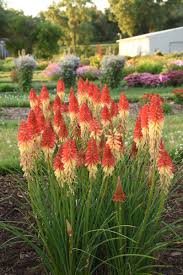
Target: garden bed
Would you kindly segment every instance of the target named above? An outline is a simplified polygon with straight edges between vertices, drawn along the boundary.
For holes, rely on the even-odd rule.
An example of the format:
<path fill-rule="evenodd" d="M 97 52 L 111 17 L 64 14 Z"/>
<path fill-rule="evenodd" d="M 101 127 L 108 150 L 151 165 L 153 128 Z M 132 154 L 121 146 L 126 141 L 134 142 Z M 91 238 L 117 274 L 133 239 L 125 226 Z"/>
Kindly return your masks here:
<path fill-rule="evenodd" d="M 22 195 L 22 192 L 18 186 L 17 182 L 23 183 L 22 175 L 7 175 L 5 176 L 0 176 L 0 182 L 1 188 L 0 195 L 1 199 L 0 204 L 0 214 L 1 220 L 13 221 L 17 224 L 21 223 L 21 227 L 29 229 L 30 222 L 28 226 L 26 220 L 30 221 L 29 210 L 28 206 Z M 0 251 L 0 274 L 13 275 L 21 275 L 25 274 L 30 275 L 42 275 L 44 274 L 39 265 L 39 260 L 34 252 L 31 248 L 24 244 L 20 243 L 17 243 L 7 248 Z M 159 255 L 159 264 L 167 265 L 168 267 L 157 271 L 167 275 L 179 275 L 183 274 L 183 243 L 177 243 L 177 245 L 169 248 L 167 251 Z M 181 199 L 183 195 L 183 182 L 182 179 L 174 189 L 170 196 L 169 200 L 167 204 L 167 210 L 165 218 L 165 223 L 171 223 L 179 219 L 183 216 L 183 203 Z M 11 236 L 5 232 L 1 232 L 0 235 L 1 243 L 7 241 Z M 183 230 L 179 234 L 183 234 Z"/>

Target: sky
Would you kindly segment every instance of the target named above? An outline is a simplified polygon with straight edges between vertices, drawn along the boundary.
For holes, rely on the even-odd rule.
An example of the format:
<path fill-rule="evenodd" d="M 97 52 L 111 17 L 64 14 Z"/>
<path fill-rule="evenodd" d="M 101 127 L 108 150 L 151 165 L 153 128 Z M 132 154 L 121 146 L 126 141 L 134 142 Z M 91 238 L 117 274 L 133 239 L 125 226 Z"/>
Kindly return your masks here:
<path fill-rule="evenodd" d="M 31 15 L 36 16 L 39 12 L 47 9 L 49 5 L 53 2 L 53 0 L 5 0 L 5 1 L 7 4 L 8 8 L 13 8 L 19 10 L 23 10 L 26 15 Z M 104 9 L 107 7 L 108 7 L 108 0 L 93 0 L 93 1 L 97 6 L 98 8 L 103 10 Z M 56 2 L 59 0 L 54 1 Z"/>

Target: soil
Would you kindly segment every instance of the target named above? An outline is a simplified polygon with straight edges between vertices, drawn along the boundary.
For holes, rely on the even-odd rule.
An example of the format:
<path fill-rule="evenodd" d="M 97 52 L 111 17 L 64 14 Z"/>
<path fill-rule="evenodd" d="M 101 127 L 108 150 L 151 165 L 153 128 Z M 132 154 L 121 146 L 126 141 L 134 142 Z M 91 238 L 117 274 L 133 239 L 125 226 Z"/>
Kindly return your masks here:
<path fill-rule="evenodd" d="M 27 108 L 21 107 L 23 108 L 15 107 L 17 108 L 13 107 L 9 107 L 7 108 L 0 108 L 0 120 L 19 120 L 26 119 L 29 111 L 29 108 Z"/>
<path fill-rule="evenodd" d="M 9 107 L 7 108 L 0 108 L 0 120 L 19 120 L 26 119 L 29 111 L 29 108 L 23 108 L 25 107 L 20 108 L 16 107 Z M 173 114 L 176 114 L 180 112 L 183 112 L 183 105 L 175 104 L 174 102 L 170 102 L 172 112 L 171 110 L 172 115 Z M 140 103 L 130 103 L 130 114 L 136 116 L 138 113 L 140 107 Z"/>
<path fill-rule="evenodd" d="M 30 225 L 29 208 L 24 198 L 25 196 L 24 192 L 20 188 L 20 183 L 18 186 L 17 182 L 24 183 L 23 178 L 19 175 L 8 175 L 4 176 L 0 176 L 0 220 L 11 221 L 20 226 L 21 221 L 21 227 L 27 229 L 27 220 L 29 220 Z M 22 243 L 17 243 L 1 250 L 0 251 L 0 275 L 44 275 L 44 273 L 41 269 L 39 263 L 39 259 L 31 248 Z M 169 275 L 179 275 L 183 274 L 183 242 L 177 243 L 174 247 L 170 247 L 167 251 L 159 255 L 159 263 L 170 267 L 158 270 L 158 274 Z M 167 204 L 167 210 L 165 219 L 166 223 L 170 223 L 182 217 L 183 217 L 183 196 L 183 190 L 182 179 L 177 185 L 170 197 Z M 0 244 L 6 242 L 11 236 L 8 232 L 0 230 Z M 183 226 L 180 233 L 183 237 Z M 166 238 L 171 238 L 171 236 L 166 236 Z"/>
<path fill-rule="evenodd" d="M 23 178 L 19 175 L 8 175 L 4 176 L 0 176 L 0 221 L 14 222 L 12 224 L 22 228 L 27 229 L 27 219 L 30 219 L 29 214 L 29 209 L 25 199 L 25 194 L 23 194 L 21 190 L 17 184 L 23 182 Z M 36 271 L 38 267 L 39 260 L 34 251 L 28 246 L 23 243 L 16 243 L 18 244 L 11 245 L 1 250 L 0 251 L 0 275 L 25 275 L 23 274 L 32 275 L 41 275 L 41 272 Z M 1 245 L 13 236 L 6 231 L 0 229 L 0 245 Z"/>

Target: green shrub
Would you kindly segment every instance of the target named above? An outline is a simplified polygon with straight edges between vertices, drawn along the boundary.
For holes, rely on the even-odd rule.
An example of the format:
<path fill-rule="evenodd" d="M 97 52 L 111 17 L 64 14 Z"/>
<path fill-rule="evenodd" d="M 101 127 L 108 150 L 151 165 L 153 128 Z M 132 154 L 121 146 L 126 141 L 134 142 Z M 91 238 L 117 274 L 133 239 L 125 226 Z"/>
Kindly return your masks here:
<path fill-rule="evenodd" d="M 42 70 L 43 70 L 47 67 L 50 62 L 48 61 L 38 61 L 37 68 L 36 69 L 41 71 Z"/>
<path fill-rule="evenodd" d="M 97 68 L 100 68 L 101 57 L 98 55 L 94 55 L 96 56 L 91 56 L 90 59 L 90 65 Z"/>
<path fill-rule="evenodd" d="M 174 102 L 178 104 L 183 104 L 183 89 L 175 89 L 174 91 L 173 89 L 174 98 Z"/>
<path fill-rule="evenodd" d="M 1 60 L 0 63 L 0 71 L 7 72 L 12 70 L 15 66 L 13 60 L 13 58 L 6 58 L 5 60 Z"/>
<path fill-rule="evenodd" d="M 121 80 L 122 76 L 122 71 L 124 67 L 124 63 L 125 63 L 124 57 L 120 56 L 111 55 L 109 56 L 104 56 L 101 63 L 101 78 L 103 83 L 105 83 L 112 88 L 114 88 L 118 86 Z"/>
<path fill-rule="evenodd" d="M 123 79 L 124 77 L 129 75 L 135 73 L 135 67 L 133 66 L 125 66 L 122 73 L 122 74 Z"/>
<path fill-rule="evenodd" d="M 76 76 L 76 71 L 80 64 L 80 58 L 74 55 L 68 55 L 64 57 L 62 61 L 61 59 L 60 66 L 61 69 L 60 72 L 61 80 L 62 78 L 66 85 L 67 86 L 73 86 L 75 84 Z"/>
<path fill-rule="evenodd" d="M 25 55 L 25 53 L 26 52 L 22 51 L 18 58 L 15 59 L 16 74 L 17 74 L 18 85 L 19 91 L 27 92 L 30 90 L 33 76 L 33 72 L 36 67 L 36 63 L 33 57 L 29 55 Z"/>
<path fill-rule="evenodd" d="M 158 74 L 162 72 L 163 68 L 163 64 L 159 62 L 147 63 L 149 62 L 141 62 L 143 63 L 138 63 L 140 64 L 136 65 L 135 70 L 136 72 L 141 73 L 145 73 L 145 72 L 147 73 Z"/>
<path fill-rule="evenodd" d="M 85 56 L 81 56 L 81 65 L 90 65 L 90 59 L 88 58 L 83 57 Z"/>
<path fill-rule="evenodd" d="M 172 108 L 170 104 L 166 103 L 164 103 L 162 107 L 163 107 L 163 110 L 165 114 L 171 114 L 172 112 Z"/>

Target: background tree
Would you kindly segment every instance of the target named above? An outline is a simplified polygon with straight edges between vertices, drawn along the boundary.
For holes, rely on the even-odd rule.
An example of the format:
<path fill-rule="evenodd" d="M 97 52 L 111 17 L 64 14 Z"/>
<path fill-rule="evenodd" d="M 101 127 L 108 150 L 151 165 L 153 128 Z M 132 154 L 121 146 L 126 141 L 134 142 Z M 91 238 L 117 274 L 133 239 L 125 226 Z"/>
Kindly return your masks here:
<path fill-rule="evenodd" d="M 37 25 L 34 38 L 35 40 L 33 44 L 34 53 L 37 57 L 44 58 L 50 58 L 55 54 L 59 52 L 59 47 L 58 42 L 61 36 L 61 31 L 59 27 L 56 25 L 48 23 L 50 22 L 44 21 L 40 21 Z"/>
<path fill-rule="evenodd" d="M 84 22 L 89 22 L 90 20 L 89 14 L 87 12 L 87 6 L 88 4 L 92 4 L 92 1 L 90 0 L 63 0 L 58 4 L 60 8 L 63 8 L 68 19 L 68 34 L 70 38 L 71 42 L 71 46 L 73 47 L 74 51 L 76 51 L 76 46 L 80 38 L 79 36 L 81 32 L 80 33 L 81 24 Z"/>
<path fill-rule="evenodd" d="M 113 13 L 117 21 L 121 31 L 127 35 L 132 36 L 130 35 L 135 35 L 160 30 L 166 27 L 166 23 L 171 13 L 170 11 L 179 5 L 180 7 L 182 4 L 182 0 L 125 0 L 109 0 L 110 6 Z"/>
<path fill-rule="evenodd" d="M 46 11 L 40 13 L 40 17 L 44 20 L 45 20 L 60 27 L 60 30 L 62 34 L 61 38 L 59 42 L 60 45 L 70 45 L 71 41 L 71 40 L 68 34 L 68 19 L 66 15 L 64 10 L 61 10 L 59 6 L 57 4 L 53 3 L 54 4 L 50 5 Z"/>
<path fill-rule="evenodd" d="M 6 14 L 4 9 L 4 5 L 3 1 L 0 0 L 0 38 L 5 36 L 6 32 L 7 20 Z"/>
<path fill-rule="evenodd" d="M 34 41 L 35 41 L 35 30 L 38 22 L 38 18 L 32 18 L 32 16 L 25 16 L 22 12 L 11 9 L 5 11 L 7 19 L 6 32 L 6 36 L 7 40 L 6 44 L 7 48 L 12 54 L 17 55 L 18 51 L 22 49 L 25 49 L 27 53 L 32 53 Z"/>

